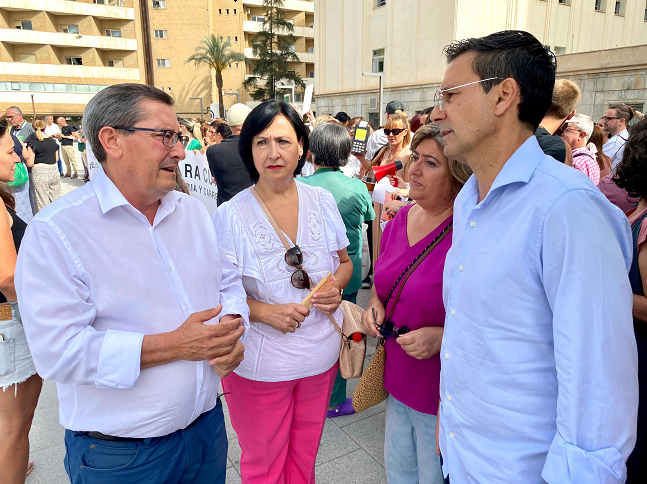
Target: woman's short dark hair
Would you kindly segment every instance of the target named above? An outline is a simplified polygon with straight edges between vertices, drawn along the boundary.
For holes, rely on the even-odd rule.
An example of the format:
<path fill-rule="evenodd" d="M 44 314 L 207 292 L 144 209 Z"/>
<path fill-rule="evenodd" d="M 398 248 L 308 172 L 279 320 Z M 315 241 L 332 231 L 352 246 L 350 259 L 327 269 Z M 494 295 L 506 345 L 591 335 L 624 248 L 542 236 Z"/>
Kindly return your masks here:
<path fill-rule="evenodd" d="M 507 78 L 513 78 L 519 86 L 521 99 L 518 108 L 518 119 L 534 132 L 550 108 L 555 81 L 556 63 L 554 54 L 530 33 L 523 31 L 507 30 L 479 38 L 472 38 L 455 41 L 445 47 L 444 53 L 449 63 L 462 54 L 472 52 L 476 54 L 472 64 L 473 71 L 482 79 L 497 78 L 480 84 L 486 93 Z"/>
<path fill-rule="evenodd" d="M 616 173 L 613 179 L 617 186 L 627 191 L 630 197 L 643 198 L 647 196 L 647 119 L 643 119 L 631 128 L 628 139 L 625 145 L 621 163 L 616 168 Z"/>
<path fill-rule="evenodd" d="M 297 111 L 286 102 L 269 100 L 262 103 L 254 108 L 248 115 L 243 124 L 240 135 L 238 146 L 239 153 L 253 181 L 257 182 L 259 178 L 259 174 L 255 167 L 252 152 L 252 146 L 253 138 L 267 129 L 272 123 L 277 116 L 281 115 L 287 118 L 295 131 L 298 141 L 303 141 L 303 153 L 299 160 L 296 168 L 294 172 L 295 177 L 300 173 L 304 165 L 309 147 L 308 134 L 308 130 Z"/>
<path fill-rule="evenodd" d="M 336 169 L 347 164 L 351 153 L 351 139 L 345 127 L 329 123 L 325 123 L 317 126 L 310 135 L 310 141 L 309 150 L 314 156 L 313 163 L 319 166 L 332 167 Z"/>

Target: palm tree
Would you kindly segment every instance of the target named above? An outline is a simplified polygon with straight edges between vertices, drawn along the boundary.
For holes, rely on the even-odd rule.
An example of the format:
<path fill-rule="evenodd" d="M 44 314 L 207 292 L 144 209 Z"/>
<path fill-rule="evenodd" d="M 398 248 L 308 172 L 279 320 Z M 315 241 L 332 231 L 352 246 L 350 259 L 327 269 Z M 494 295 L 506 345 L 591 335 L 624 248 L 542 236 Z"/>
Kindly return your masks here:
<path fill-rule="evenodd" d="M 246 62 L 247 58 L 242 54 L 231 50 L 231 45 L 230 40 L 212 34 L 202 40 L 199 46 L 195 48 L 194 53 L 185 62 L 185 64 L 192 62 L 197 66 L 201 64 L 205 64 L 211 69 L 215 70 L 216 76 L 216 82 L 219 99 L 219 114 L 222 119 L 225 115 L 223 96 L 223 84 L 222 71 L 229 67 L 232 62 Z"/>

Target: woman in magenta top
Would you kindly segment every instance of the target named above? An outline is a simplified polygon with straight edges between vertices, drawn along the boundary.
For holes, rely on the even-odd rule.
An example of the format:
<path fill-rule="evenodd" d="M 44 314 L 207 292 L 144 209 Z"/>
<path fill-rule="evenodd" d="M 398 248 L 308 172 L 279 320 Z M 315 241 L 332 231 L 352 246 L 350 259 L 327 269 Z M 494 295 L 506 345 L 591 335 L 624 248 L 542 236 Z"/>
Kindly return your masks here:
<path fill-rule="evenodd" d="M 380 256 L 376 262 L 372 297 L 362 319 L 368 334 L 386 336 L 385 388 L 389 393 L 386 418 L 385 459 L 387 477 L 389 484 L 428 483 L 443 483 L 439 458 L 436 454 L 435 431 L 439 398 L 440 351 L 445 315 L 442 299 L 442 274 L 446 254 L 451 245 L 451 227 L 454 199 L 471 173 L 466 165 L 447 159 L 443 153 L 444 143 L 436 126 L 426 124 L 417 131 L 411 144 L 412 162 L 410 169 L 410 196 L 416 203 L 403 208 L 387 226 L 382 236 Z M 406 272 L 435 241 L 437 243 L 407 279 Z M 390 314 L 393 325 L 383 324 Z M 394 307 L 396 296 L 404 282 L 402 291 Z"/>

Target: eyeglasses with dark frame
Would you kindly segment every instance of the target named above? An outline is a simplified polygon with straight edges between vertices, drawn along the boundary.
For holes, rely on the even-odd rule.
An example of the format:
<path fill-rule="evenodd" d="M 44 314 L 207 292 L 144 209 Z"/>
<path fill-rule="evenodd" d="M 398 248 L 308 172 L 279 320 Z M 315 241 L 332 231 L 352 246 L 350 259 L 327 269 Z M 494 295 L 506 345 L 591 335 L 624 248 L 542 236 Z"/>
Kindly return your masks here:
<path fill-rule="evenodd" d="M 303 255 L 299 247 L 296 245 L 288 250 L 285 255 L 285 262 L 290 266 L 297 270 L 291 275 L 291 282 L 294 287 L 298 289 L 306 289 L 310 287 L 310 279 L 307 273 L 302 266 L 303 260 Z"/>
<path fill-rule="evenodd" d="M 435 92 L 434 97 L 434 106 L 442 110 L 444 107 L 443 93 L 463 87 L 469 86 L 475 84 L 493 80 L 498 80 L 503 79 L 498 77 L 492 77 L 490 78 L 484 79 L 457 86 L 444 89 L 443 90 L 439 89 Z"/>
<path fill-rule="evenodd" d="M 157 129 L 138 127 L 134 127 L 118 126 L 113 129 L 130 131 L 132 132 L 139 131 L 159 133 L 163 133 L 162 142 L 165 146 L 169 148 L 173 148 L 179 140 L 185 149 L 188 144 L 189 140 L 189 136 L 184 136 L 179 133 L 172 130 L 164 129 Z"/>
<path fill-rule="evenodd" d="M 618 117 L 604 116 L 600 119 L 606 122 L 607 121 L 615 119 L 624 119 L 620 117 Z"/>

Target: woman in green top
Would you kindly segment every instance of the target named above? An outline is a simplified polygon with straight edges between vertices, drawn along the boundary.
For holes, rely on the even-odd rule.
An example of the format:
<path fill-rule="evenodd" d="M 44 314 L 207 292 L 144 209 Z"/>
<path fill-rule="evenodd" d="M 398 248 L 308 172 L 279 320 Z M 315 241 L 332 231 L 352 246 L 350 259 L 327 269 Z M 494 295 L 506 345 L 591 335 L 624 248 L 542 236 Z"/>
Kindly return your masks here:
<path fill-rule="evenodd" d="M 370 196 L 365 184 L 358 179 L 351 178 L 343 174 L 339 167 L 347 165 L 351 152 L 351 138 L 344 127 L 332 124 L 320 124 L 314 129 L 309 138 L 309 149 L 316 172 L 310 176 L 298 178 L 298 181 L 314 186 L 321 187 L 331 192 L 337 204 L 344 223 L 350 244 L 346 250 L 353 264 L 353 271 L 351 279 L 343 294 L 343 299 L 355 303 L 358 291 L 362 285 L 361 271 L 362 223 L 372 221 L 375 216 Z M 346 382 L 338 372 L 329 406 L 328 417 L 354 414 L 352 399 L 346 397 Z"/>
<path fill-rule="evenodd" d="M 188 136 L 190 140 L 185 150 L 200 150 L 204 147 L 196 135 L 196 129 L 199 136 L 200 134 L 200 129 L 199 124 L 192 119 L 188 118 L 181 118 L 177 121 L 179 121 L 181 128 L 182 133 L 184 136 Z"/>

